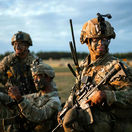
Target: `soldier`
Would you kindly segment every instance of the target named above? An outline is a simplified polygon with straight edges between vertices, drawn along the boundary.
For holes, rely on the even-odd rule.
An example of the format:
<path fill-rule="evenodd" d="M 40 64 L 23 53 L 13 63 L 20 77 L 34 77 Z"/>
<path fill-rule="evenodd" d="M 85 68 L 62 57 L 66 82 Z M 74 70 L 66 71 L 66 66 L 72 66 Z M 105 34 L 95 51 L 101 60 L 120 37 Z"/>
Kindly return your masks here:
<path fill-rule="evenodd" d="M 77 81 L 76 83 L 80 83 L 79 88 L 80 90 L 85 82 L 83 80 L 87 78 L 91 85 L 91 86 L 95 86 L 99 84 L 104 77 L 111 71 L 116 64 L 122 64 L 122 68 L 116 73 L 118 74 L 113 74 L 110 80 L 104 84 L 101 85 L 98 90 L 93 93 L 89 98 L 80 105 L 80 108 L 76 107 L 72 107 L 76 102 L 76 96 L 79 89 L 74 89 L 68 99 L 64 107 L 64 108 L 68 107 L 69 109 L 65 115 L 63 121 L 63 125 L 65 132 L 78 131 L 84 132 L 88 131 L 93 132 L 128 132 L 132 131 L 132 74 L 132 70 L 125 64 L 118 59 L 110 55 L 108 47 L 112 38 L 115 39 L 115 34 L 114 29 L 108 21 L 105 21 L 104 17 L 105 15 L 98 14 L 98 17 L 88 21 L 83 25 L 81 33 L 80 41 L 83 45 L 85 43 L 88 47 L 90 54 L 85 60 L 81 62 L 80 66 L 80 70 Z M 90 108 L 85 109 L 88 102 L 90 106 Z M 80 82 L 81 79 L 81 84 Z"/>
<path fill-rule="evenodd" d="M 55 83 L 53 86 L 53 79 L 55 75 L 53 69 L 48 65 L 44 63 L 42 64 L 40 64 L 32 68 L 32 73 L 34 80 L 35 85 L 38 92 L 36 93 L 30 94 L 23 97 L 21 95 L 18 88 L 16 87 L 10 87 L 8 91 L 8 93 L 12 99 L 14 99 L 18 102 L 18 106 L 22 115 L 28 120 L 37 124 L 39 124 L 35 126 L 35 131 L 39 132 L 41 131 L 50 132 L 55 126 L 57 122 L 56 117 L 57 114 L 61 107 L 61 103 L 56 90 L 55 85 Z"/>
<path fill-rule="evenodd" d="M 11 54 L 5 57 L 4 58 L 0 63 L 0 83 L 8 87 L 8 85 L 12 85 L 11 83 L 13 83 L 13 85 L 19 86 L 21 85 L 21 92 L 23 95 L 35 92 L 35 88 L 32 77 L 30 69 L 30 65 L 33 61 L 36 58 L 30 53 L 29 48 L 29 46 L 32 46 L 32 41 L 30 35 L 24 32 L 19 31 L 18 33 L 14 34 L 12 38 L 11 43 L 13 45 L 14 49 L 14 53 Z M 25 88 L 26 89 L 22 89 L 23 85 Z M 32 88 L 32 89 L 29 88 L 33 87 Z M 8 90 L 7 88 L 6 92 Z"/>
<path fill-rule="evenodd" d="M 14 53 L 11 54 L 5 57 L 4 58 L 0 63 L 0 84 L 1 82 L 5 86 L 5 92 L 7 93 L 9 86 L 19 86 L 21 94 L 23 95 L 31 93 L 36 92 L 32 76 L 30 69 L 30 64 L 34 61 L 32 60 L 37 59 L 32 55 L 31 54 L 29 50 L 29 47 L 32 46 L 32 41 L 30 35 L 24 32 L 19 31 L 19 32 L 13 35 L 11 42 L 14 48 Z M 4 122 L 3 124 L 7 126 L 10 126 L 10 130 L 7 131 L 11 132 L 9 131 L 16 131 L 13 129 L 19 129 L 20 123 L 19 121 L 16 121 L 17 119 L 16 113 L 14 109 L 16 109 L 15 106 L 13 108 L 13 102 L 12 104 L 8 104 L 8 108 L 11 109 L 12 109 L 12 117 L 14 117 L 14 119 L 12 118 L 10 119 L 7 115 L 9 114 L 5 112 L 0 115 L 4 117 L 7 118 L 2 121 Z M 0 125 L 2 124 L 1 122 Z M 7 108 L 6 106 L 5 108 Z M 3 114 L 5 115 L 2 115 Z M 17 124 L 19 125 L 16 125 Z"/>
<path fill-rule="evenodd" d="M 44 63 L 42 63 L 38 65 L 34 65 L 36 66 L 32 68 L 32 73 L 36 89 L 39 92 L 22 96 L 18 87 L 17 86 L 11 87 L 10 86 L 8 92 L 9 96 L 3 93 L 0 93 L 0 102 L 4 102 L 5 104 L 14 100 L 16 101 L 17 109 L 20 109 L 17 112 L 19 115 L 24 117 L 25 119 L 23 123 L 23 126 L 25 126 L 25 130 L 24 128 L 23 130 L 30 131 L 34 132 L 39 132 L 43 131 L 48 132 L 52 130 L 55 126 L 57 122 L 56 117 L 56 116 L 58 112 L 61 108 L 61 103 L 57 92 L 55 83 L 53 81 L 54 75 L 55 77 L 54 71 L 50 66 Z M 7 113 L 9 114 L 12 112 L 11 110 Z M 19 132 L 22 131 L 22 130 L 23 129 L 19 129 Z M 2 108 L 3 108 L 2 104 L 1 107 Z M 14 112 L 16 112 L 14 108 Z M 28 126 L 27 124 L 28 122 Z"/>

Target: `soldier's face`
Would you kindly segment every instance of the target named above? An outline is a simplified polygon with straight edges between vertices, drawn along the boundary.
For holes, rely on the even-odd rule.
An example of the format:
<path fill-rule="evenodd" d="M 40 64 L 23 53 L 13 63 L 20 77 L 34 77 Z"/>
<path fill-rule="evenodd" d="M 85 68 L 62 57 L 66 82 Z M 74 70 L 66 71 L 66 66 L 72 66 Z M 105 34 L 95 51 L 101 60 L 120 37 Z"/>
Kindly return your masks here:
<path fill-rule="evenodd" d="M 45 76 L 41 74 L 37 75 L 34 75 L 33 79 L 34 77 L 34 83 L 37 91 L 42 90 L 44 90 L 46 86 L 47 82 L 48 83 Z"/>
<path fill-rule="evenodd" d="M 101 38 L 103 39 L 92 39 L 91 41 L 91 45 L 90 43 L 91 48 L 95 55 L 96 54 L 98 56 L 104 55 L 108 50 L 108 46 L 110 42 L 111 41 L 105 38 Z"/>
<path fill-rule="evenodd" d="M 13 45 L 14 47 L 15 53 L 19 56 L 24 54 L 25 52 L 26 51 L 27 51 L 29 46 L 28 45 L 26 42 L 22 41 L 16 41 L 16 43 L 15 41 Z"/>

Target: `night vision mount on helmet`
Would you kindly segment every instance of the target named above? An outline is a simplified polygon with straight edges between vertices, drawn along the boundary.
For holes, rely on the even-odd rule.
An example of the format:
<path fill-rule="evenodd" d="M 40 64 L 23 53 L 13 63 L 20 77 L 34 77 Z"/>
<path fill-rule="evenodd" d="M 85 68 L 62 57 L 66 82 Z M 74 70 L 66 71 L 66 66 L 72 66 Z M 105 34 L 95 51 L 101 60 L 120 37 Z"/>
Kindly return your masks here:
<path fill-rule="evenodd" d="M 27 42 L 29 46 L 32 46 L 32 42 L 31 38 L 29 34 L 21 31 L 18 31 L 18 33 L 14 34 L 11 40 L 12 46 L 14 42 L 17 41 L 23 41 Z"/>
<path fill-rule="evenodd" d="M 97 18 L 95 18 L 91 20 L 90 20 L 83 25 L 81 33 L 80 41 L 82 44 L 86 43 L 86 40 L 92 38 L 106 38 L 110 39 L 112 38 L 114 39 L 116 35 L 114 31 L 114 29 L 108 21 L 107 20 L 106 22 L 104 17 L 107 17 L 109 19 L 113 17 L 110 14 L 102 15 L 99 13 L 97 13 Z"/>

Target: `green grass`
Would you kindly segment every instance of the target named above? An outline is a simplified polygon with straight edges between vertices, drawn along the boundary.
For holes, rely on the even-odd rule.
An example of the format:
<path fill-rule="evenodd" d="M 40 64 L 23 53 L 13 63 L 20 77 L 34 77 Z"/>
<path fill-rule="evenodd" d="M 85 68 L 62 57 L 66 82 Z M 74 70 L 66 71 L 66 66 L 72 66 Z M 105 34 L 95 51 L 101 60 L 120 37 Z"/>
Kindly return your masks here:
<path fill-rule="evenodd" d="M 70 94 L 70 92 L 74 83 L 75 78 L 72 74 L 67 67 L 62 67 L 58 68 L 54 68 L 55 70 L 56 76 L 54 80 L 56 83 L 58 89 L 59 95 L 61 99 L 61 101 L 62 103 L 66 101 Z"/>
<path fill-rule="evenodd" d="M 70 71 L 68 67 L 55 67 L 53 69 L 55 70 L 55 74 L 57 72 L 70 72 Z"/>

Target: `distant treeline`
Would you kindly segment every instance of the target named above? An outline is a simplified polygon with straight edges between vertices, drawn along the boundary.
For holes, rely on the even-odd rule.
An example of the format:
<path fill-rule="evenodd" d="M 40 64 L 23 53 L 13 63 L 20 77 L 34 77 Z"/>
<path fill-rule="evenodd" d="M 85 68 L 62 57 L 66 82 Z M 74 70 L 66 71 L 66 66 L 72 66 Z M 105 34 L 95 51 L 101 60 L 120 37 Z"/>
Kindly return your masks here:
<path fill-rule="evenodd" d="M 39 52 L 35 54 L 42 59 L 50 59 L 48 58 L 55 59 L 59 59 L 64 58 L 65 59 L 72 58 L 71 55 L 71 53 L 69 52 Z M 85 57 L 89 54 L 87 53 L 77 53 L 78 59 L 86 58 Z"/>
<path fill-rule="evenodd" d="M 71 55 L 71 53 L 69 52 L 41 52 L 35 53 L 33 52 L 31 53 L 41 58 L 42 59 L 59 59 L 64 58 L 65 59 L 72 58 Z M 132 52 L 127 52 L 129 53 L 119 53 L 111 54 L 114 56 L 121 59 L 132 59 Z M 78 52 L 77 55 L 78 55 L 78 59 L 84 59 L 88 54 L 89 53 L 83 52 L 82 53 Z M 4 57 L 10 54 L 12 52 L 6 52 L 5 54 L 1 54 L 0 56 L 0 60 Z"/>
<path fill-rule="evenodd" d="M 35 54 L 42 59 L 50 59 L 48 58 L 56 59 L 67 58 L 65 59 L 69 58 L 73 58 L 71 57 L 71 53 L 69 52 L 39 52 Z M 111 54 L 114 56 L 121 59 L 132 59 L 132 52 L 127 52 L 129 53 L 119 53 Z M 77 53 L 78 59 L 84 59 L 88 54 L 89 53 L 83 52 L 79 52 Z"/>

